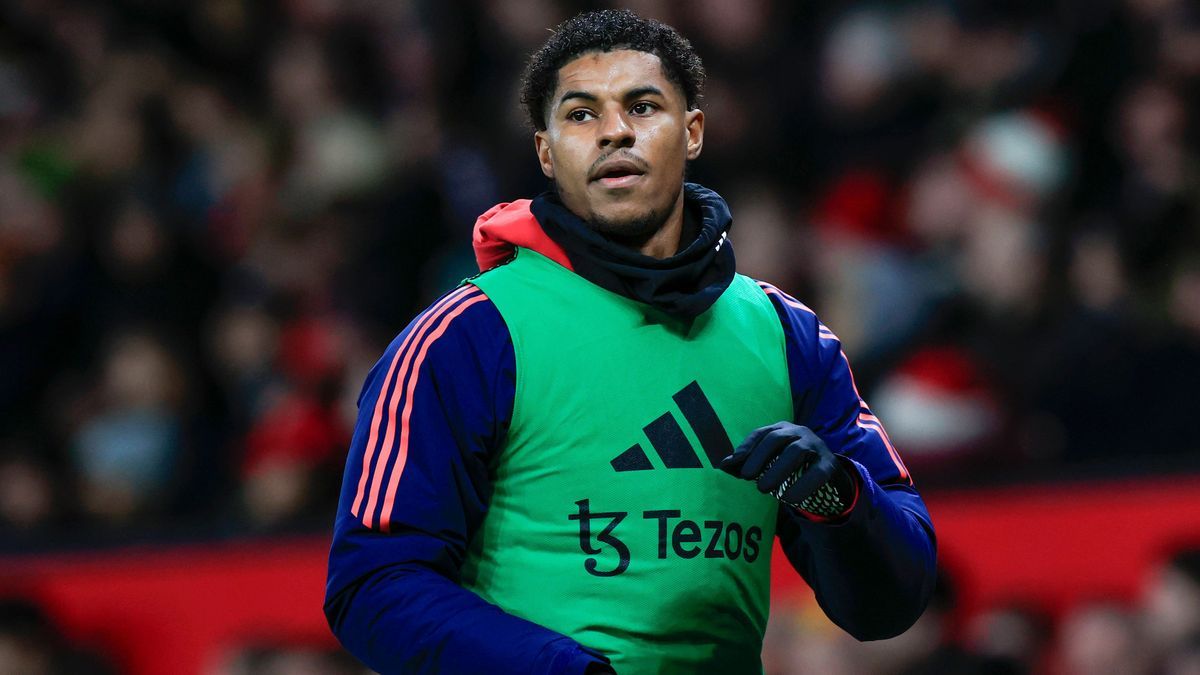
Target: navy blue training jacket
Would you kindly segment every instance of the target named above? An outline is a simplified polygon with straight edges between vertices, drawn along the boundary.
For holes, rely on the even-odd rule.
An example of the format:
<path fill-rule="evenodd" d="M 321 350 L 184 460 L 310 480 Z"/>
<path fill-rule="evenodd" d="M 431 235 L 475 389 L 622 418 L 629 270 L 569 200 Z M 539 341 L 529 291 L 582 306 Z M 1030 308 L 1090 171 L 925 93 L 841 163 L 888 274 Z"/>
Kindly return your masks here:
<path fill-rule="evenodd" d="M 325 608 L 330 626 L 345 648 L 381 673 L 580 673 L 603 658 L 569 638 L 505 612 L 457 584 L 467 546 L 487 511 L 491 490 L 487 469 L 489 456 L 503 445 L 513 406 L 516 369 L 512 342 L 502 316 L 481 290 L 469 285 L 443 297 L 419 316 L 395 339 L 369 374 L 359 399 L 359 415 L 348 456 L 330 556 Z M 861 399 L 839 340 L 802 304 L 766 283 L 759 283 L 772 300 L 783 328 L 796 423 L 808 425 L 835 451 L 851 459 L 860 479 L 859 497 L 847 517 L 833 524 L 781 507 L 777 532 L 787 557 L 812 588 L 821 607 L 835 623 L 860 640 L 887 638 L 907 629 L 923 611 L 933 587 L 936 545 L 929 514 L 880 422 Z"/>

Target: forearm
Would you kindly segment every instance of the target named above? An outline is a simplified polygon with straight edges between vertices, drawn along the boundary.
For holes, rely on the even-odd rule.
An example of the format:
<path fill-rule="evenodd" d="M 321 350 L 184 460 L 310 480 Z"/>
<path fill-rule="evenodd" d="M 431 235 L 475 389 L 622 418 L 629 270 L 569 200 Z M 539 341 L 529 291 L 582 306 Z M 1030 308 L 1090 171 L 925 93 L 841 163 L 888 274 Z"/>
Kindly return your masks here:
<path fill-rule="evenodd" d="M 862 481 L 858 502 L 844 522 L 829 524 L 812 522 L 798 515 L 787 513 L 780 519 L 779 535 L 787 557 L 813 588 L 819 603 L 831 620 L 859 640 L 871 640 L 891 637 L 907 630 L 923 612 L 932 591 L 936 569 L 936 542 L 925 506 L 914 490 L 907 486 L 878 486 L 860 465 L 855 464 Z"/>
<path fill-rule="evenodd" d="M 589 663 L 602 663 L 602 659 L 586 651 L 572 639 L 507 613 L 433 570 L 418 565 L 402 564 L 379 570 L 339 593 L 325 605 L 330 627 L 346 649 L 379 673 L 474 673 L 484 671 L 497 674 L 558 673 L 583 674 Z"/>

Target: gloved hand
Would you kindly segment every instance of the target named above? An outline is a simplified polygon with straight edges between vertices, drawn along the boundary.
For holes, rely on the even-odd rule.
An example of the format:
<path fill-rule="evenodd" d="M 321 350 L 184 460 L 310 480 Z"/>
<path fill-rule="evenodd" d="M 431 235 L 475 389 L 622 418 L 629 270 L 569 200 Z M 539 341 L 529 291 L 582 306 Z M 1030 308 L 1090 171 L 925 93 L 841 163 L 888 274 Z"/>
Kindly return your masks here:
<path fill-rule="evenodd" d="M 734 453 L 721 461 L 719 468 L 736 477 L 755 481 L 759 491 L 771 494 L 784 503 L 812 514 L 826 518 L 842 515 L 853 502 L 857 485 L 843 464 L 818 436 L 806 427 L 782 421 L 755 430 L 735 449 Z"/>

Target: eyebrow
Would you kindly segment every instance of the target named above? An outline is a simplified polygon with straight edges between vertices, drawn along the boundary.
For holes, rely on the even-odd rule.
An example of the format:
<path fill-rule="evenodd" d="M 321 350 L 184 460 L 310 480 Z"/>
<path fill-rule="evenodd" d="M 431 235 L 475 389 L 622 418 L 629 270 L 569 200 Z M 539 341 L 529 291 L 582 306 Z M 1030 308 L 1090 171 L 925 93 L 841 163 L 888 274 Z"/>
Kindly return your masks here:
<path fill-rule="evenodd" d="M 656 87 L 650 85 L 646 85 L 630 90 L 623 95 L 623 99 L 627 100 L 642 97 L 648 95 L 656 95 L 661 97 L 665 97 L 662 91 Z M 595 102 L 600 99 L 594 94 L 588 92 L 576 90 L 571 90 L 564 93 L 560 99 L 558 105 L 561 105 L 571 99 L 580 99 L 591 102 Z"/>
<path fill-rule="evenodd" d="M 638 98 L 648 95 L 656 95 L 661 97 L 665 97 L 665 95 L 661 90 L 653 86 L 648 85 L 636 88 L 626 93 L 624 98 L 627 100 L 629 99 Z"/>
<path fill-rule="evenodd" d="M 570 99 L 577 98 L 593 102 L 598 101 L 598 97 L 590 93 L 582 91 L 571 90 L 564 93 L 564 95 L 560 98 L 559 105 L 560 105 Z"/>

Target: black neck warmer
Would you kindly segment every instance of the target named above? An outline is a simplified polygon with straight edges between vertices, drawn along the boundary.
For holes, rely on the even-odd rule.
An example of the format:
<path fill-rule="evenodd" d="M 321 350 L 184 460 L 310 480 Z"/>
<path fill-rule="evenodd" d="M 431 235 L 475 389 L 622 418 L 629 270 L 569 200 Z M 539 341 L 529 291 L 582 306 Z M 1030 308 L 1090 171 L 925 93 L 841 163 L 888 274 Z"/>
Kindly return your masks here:
<path fill-rule="evenodd" d="M 555 191 L 546 192 L 533 199 L 530 209 L 545 233 L 565 251 L 576 273 L 602 288 L 650 305 L 679 318 L 692 319 L 706 311 L 731 283 L 735 270 L 735 261 L 732 247 L 726 239 L 732 220 L 728 204 L 715 192 L 694 183 L 684 183 L 685 236 L 695 232 L 695 239 L 673 256 L 663 259 L 654 258 L 612 241 L 594 230 L 564 206 Z"/>

